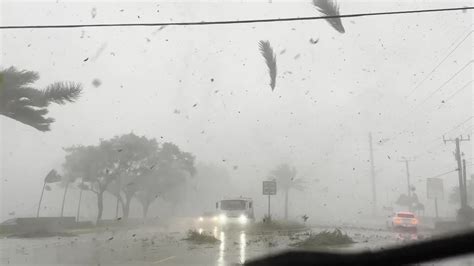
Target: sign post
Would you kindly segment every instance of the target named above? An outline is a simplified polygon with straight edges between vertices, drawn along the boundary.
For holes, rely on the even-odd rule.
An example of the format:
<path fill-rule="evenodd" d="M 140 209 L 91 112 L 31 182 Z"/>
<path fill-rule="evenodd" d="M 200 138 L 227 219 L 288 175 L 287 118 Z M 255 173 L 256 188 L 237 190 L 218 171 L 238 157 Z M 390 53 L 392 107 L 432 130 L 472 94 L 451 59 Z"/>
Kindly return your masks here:
<path fill-rule="evenodd" d="M 443 199 L 444 195 L 444 193 L 443 180 L 438 178 L 428 178 L 427 181 L 427 198 L 430 199 L 434 199 L 435 210 L 436 218 L 440 217 L 439 216 L 438 213 L 438 199 Z"/>
<path fill-rule="evenodd" d="M 263 181 L 263 195 L 268 195 L 268 211 L 267 216 L 269 221 L 271 219 L 270 206 L 270 196 L 272 195 L 276 195 L 276 181 Z"/>

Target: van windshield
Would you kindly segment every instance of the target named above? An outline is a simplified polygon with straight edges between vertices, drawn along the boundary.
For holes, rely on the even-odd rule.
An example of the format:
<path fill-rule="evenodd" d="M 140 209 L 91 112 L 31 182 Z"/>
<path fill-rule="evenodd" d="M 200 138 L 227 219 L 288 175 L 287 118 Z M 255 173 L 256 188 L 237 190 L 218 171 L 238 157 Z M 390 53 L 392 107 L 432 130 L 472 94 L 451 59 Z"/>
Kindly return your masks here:
<path fill-rule="evenodd" d="M 221 201 L 221 209 L 224 210 L 244 210 L 246 205 L 244 204 L 247 203 L 243 200 L 223 200 L 225 201 Z"/>
<path fill-rule="evenodd" d="M 397 216 L 403 218 L 414 218 L 414 215 L 412 214 L 402 213 L 398 213 Z"/>

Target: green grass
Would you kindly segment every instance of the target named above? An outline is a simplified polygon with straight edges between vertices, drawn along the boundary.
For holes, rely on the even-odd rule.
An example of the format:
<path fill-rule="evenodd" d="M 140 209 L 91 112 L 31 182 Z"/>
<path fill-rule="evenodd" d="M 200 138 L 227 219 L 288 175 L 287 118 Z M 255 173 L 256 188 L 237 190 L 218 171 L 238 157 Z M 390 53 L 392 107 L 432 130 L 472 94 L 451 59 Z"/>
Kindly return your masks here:
<path fill-rule="evenodd" d="M 200 233 L 196 230 L 188 230 L 187 235 L 188 236 L 182 240 L 184 240 L 192 242 L 196 244 L 213 244 L 220 243 L 220 240 L 216 238 L 212 235 L 209 233 L 204 232 Z"/>
<path fill-rule="evenodd" d="M 315 234 L 310 234 L 309 237 L 301 241 L 291 244 L 291 246 L 301 248 L 317 248 L 337 246 L 347 245 L 355 243 L 351 237 L 344 233 L 340 229 L 336 229 L 333 231 L 325 231 Z"/>

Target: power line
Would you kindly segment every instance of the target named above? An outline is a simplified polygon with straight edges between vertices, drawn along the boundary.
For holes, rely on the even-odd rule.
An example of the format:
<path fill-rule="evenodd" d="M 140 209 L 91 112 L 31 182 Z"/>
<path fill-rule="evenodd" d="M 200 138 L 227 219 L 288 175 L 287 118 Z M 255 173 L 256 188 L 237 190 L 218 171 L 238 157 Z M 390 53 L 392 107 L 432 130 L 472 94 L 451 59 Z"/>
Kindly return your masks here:
<path fill-rule="evenodd" d="M 455 172 L 458 170 L 456 169 L 454 170 L 453 170 L 440 174 L 430 177 L 428 178 L 436 178 L 442 176 L 443 176 L 450 173 Z"/>
<path fill-rule="evenodd" d="M 451 132 L 456 129 L 463 125 L 467 122 L 473 118 L 473 116 L 472 116 L 468 118 L 447 131 L 439 137 L 437 137 L 429 142 L 428 142 L 427 146 L 431 146 L 431 144 L 440 139 L 442 139 L 442 136 L 446 135 L 447 133 Z M 434 150 L 443 145 L 443 142 L 441 142 L 436 145 L 437 146 L 433 146 L 413 156 L 415 158 L 417 158 L 423 154 L 428 153 Z"/>
<path fill-rule="evenodd" d="M 403 14 L 426 13 L 456 11 L 469 10 L 474 9 L 474 7 L 460 7 L 456 8 L 431 9 L 415 10 L 393 11 L 369 13 L 359 13 L 342 15 L 326 16 L 296 17 L 282 18 L 262 19 L 240 20 L 207 21 L 181 22 L 168 22 L 146 23 L 115 23 L 93 24 L 72 24 L 50 25 L 18 25 L 0 26 L 0 29 L 31 29 L 54 28 L 75 28 L 98 27 L 145 27 L 152 26 L 150 27 L 159 26 L 191 26 L 212 25 L 235 24 L 264 23 L 291 21 L 301 21 L 325 19 L 341 18 L 364 17 L 370 16 L 393 15 Z"/>
<path fill-rule="evenodd" d="M 461 72 L 471 64 L 474 62 L 474 60 L 471 60 L 466 64 L 459 70 L 453 75 L 445 82 L 439 87 L 434 91 L 427 96 L 419 105 L 419 106 L 423 104 L 432 97 L 435 93 L 439 91 L 447 84 L 453 79 Z"/>
<path fill-rule="evenodd" d="M 445 134 L 449 133 L 463 125 L 467 122 L 471 120 L 474 116 L 472 116 L 468 118 L 457 125 L 443 134 L 441 135 L 447 135 Z"/>
<path fill-rule="evenodd" d="M 446 98 L 445 102 L 446 102 L 451 99 L 456 95 L 466 88 L 469 85 L 474 81 L 472 80 L 468 82 L 464 85 L 464 86 L 457 90 L 451 95 L 447 98 Z"/>
<path fill-rule="evenodd" d="M 453 52 L 457 50 L 460 45 L 472 34 L 474 30 L 472 30 L 453 48 L 432 70 L 431 70 L 428 75 L 426 75 L 424 79 L 416 85 L 414 89 L 407 95 L 407 97 L 411 96 L 424 82 L 430 77 Z"/>

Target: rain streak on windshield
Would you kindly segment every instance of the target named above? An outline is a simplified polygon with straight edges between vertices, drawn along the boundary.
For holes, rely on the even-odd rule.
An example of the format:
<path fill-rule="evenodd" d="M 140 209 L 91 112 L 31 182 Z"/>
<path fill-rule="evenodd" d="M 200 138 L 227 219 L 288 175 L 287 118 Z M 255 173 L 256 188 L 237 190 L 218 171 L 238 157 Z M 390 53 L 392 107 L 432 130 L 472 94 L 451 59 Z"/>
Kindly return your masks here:
<path fill-rule="evenodd" d="M 411 250 L 412 245 L 474 231 L 473 116 L 473 2 L 468 0 L 372 0 L 362 1 L 340 0 L 172 0 L 114 1 L 44 0 L 28 1 L 0 0 L 0 265 L 74 265 L 187 265 L 222 266 L 242 264 L 288 251 L 316 251 L 349 254 L 368 251 L 385 252 L 391 248 L 406 248 L 415 255 L 397 256 L 399 260 L 448 254 L 450 249 L 465 251 L 450 244 L 443 252 Z M 452 264 L 474 265 L 474 256 L 453 258 Z M 417 264 L 425 262 L 400 260 L 400 264 Z M 447 261 L 434 261 L 435 266 Z"/>

